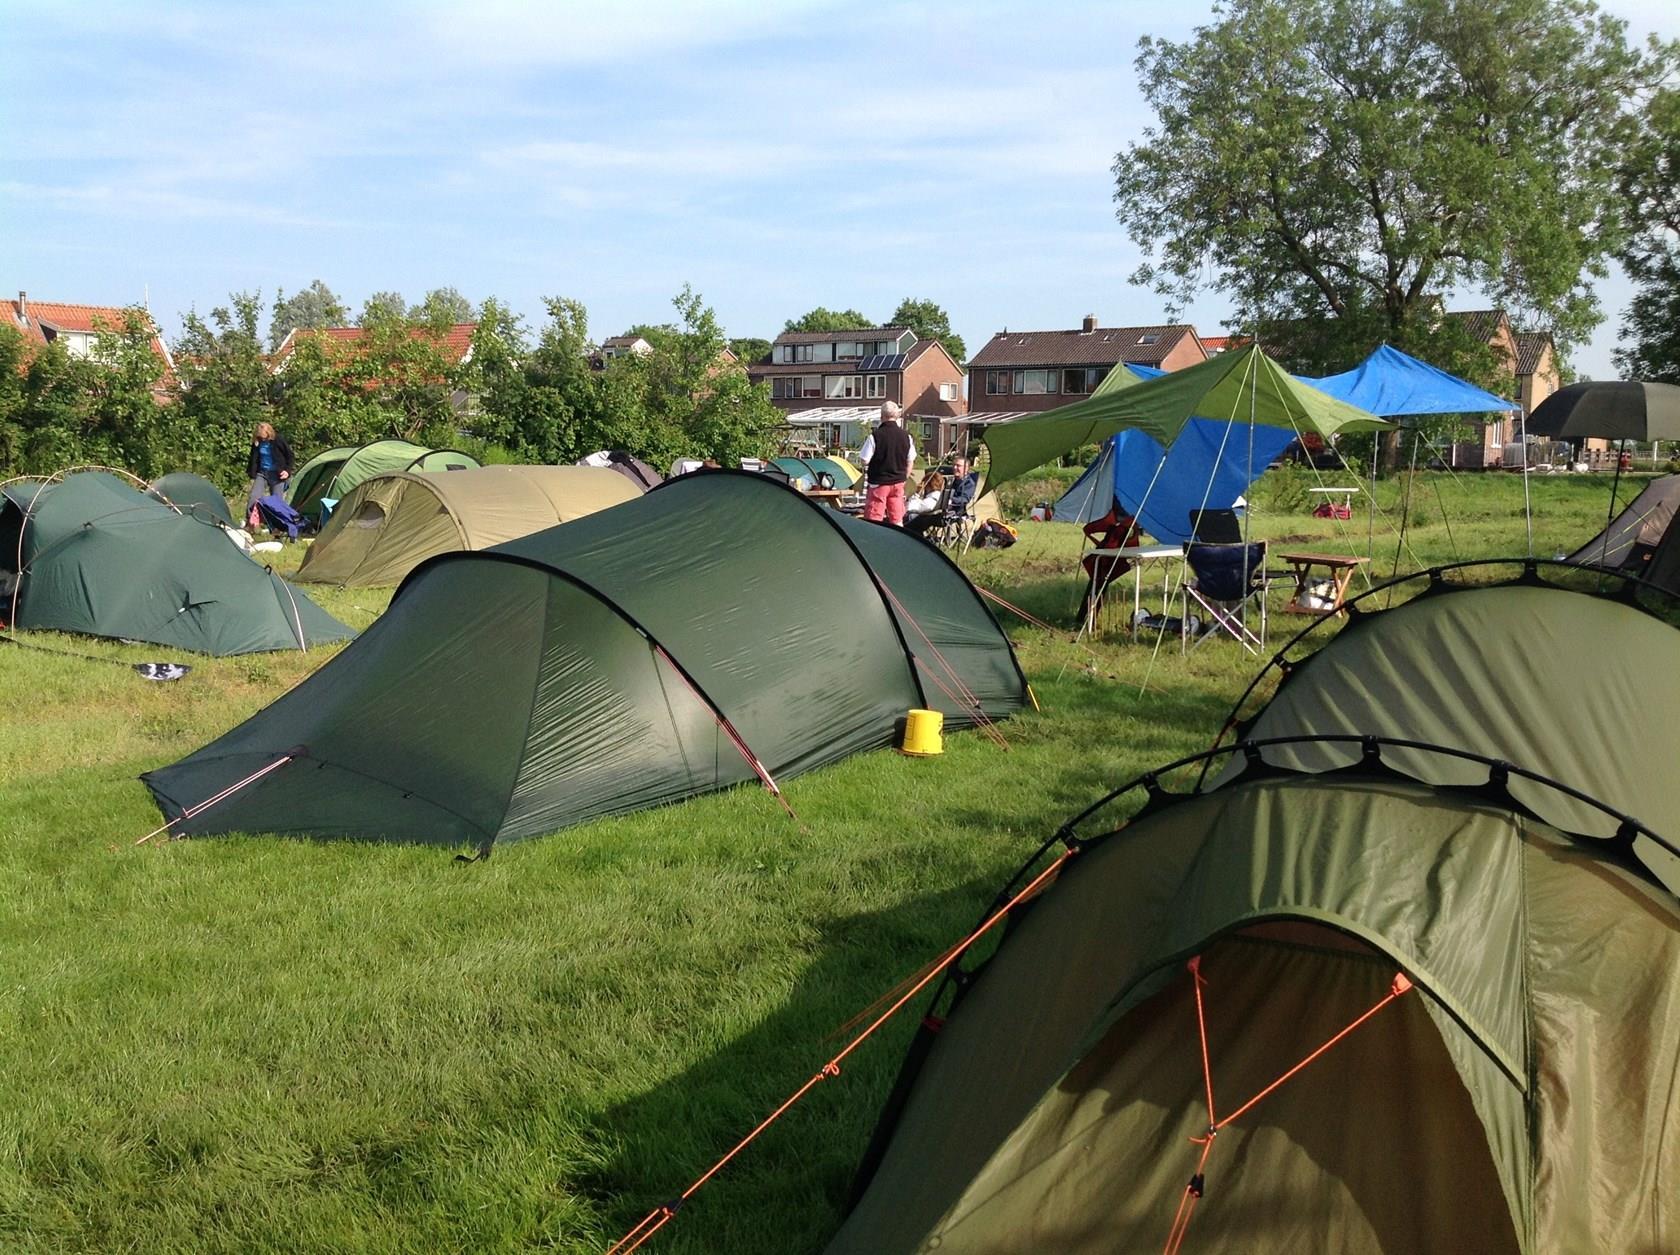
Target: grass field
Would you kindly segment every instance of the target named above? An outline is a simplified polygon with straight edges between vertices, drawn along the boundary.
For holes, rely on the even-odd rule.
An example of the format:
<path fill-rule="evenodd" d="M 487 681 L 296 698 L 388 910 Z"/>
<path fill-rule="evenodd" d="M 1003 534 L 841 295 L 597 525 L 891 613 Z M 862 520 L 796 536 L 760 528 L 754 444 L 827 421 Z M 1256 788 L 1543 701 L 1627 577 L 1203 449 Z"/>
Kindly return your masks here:
<path fill-rule="evenodd" d="M 159 821 L 136 775 L 195 749 L 298 682 L 330 653 L 204 660 L 179 684 L 148 684 L 121 668 L 4 646 L 0 679 L 0 1248 L 31 1251 L 602 1250 L 651 1206 L 675 1194 L 835 1051 L 834 1027 L 963 933 L 1017 864 L 1064 819 L 1109 787 L 1157 763 L 1205 747 L 1257 664 L 1232 643 L 1213 643 L 1190 656 L 1115 639 L 1073 645 L 1075 529 L 1025 524 L 1016 548 L 967 558 L 970 576 L 1060 627 L 1052 633 L 1004 619 L 1044 709 L 1005 725 L 1008 753 L 975 734 L 952 736 L 941 759 L 870 753 L 788 783 L 802 829 L 760 791 L 742 789 L 502 848 L 488 862 L 461 864 L 432 849 L 244 838 L 132 844 Z M 851 1174 L 914 1022 L 907 1014 L 728 1168 L 647 1249 L 676 1252 L 817 1251 L 837 1223 Z M 1427 475 L 1414 485 L 1406 568 L 1467 557 L 1525 553 L 1521 479 Z M 1608 479 L 1534 479 L 1536 555 L 1572 548 L 1602 526 Z M 1366 547 L 1366 520 L 1340 525 L 1257 506 L 1256 535 L 1326 548 Z M 390 590 L 322 593 L 327 609 L 361 627 L 383 610 Z M 30 643 L 135 661 L 168 655 L 160 650 L 33 633 Z M 1394 567 L 1395 534 L 1378 523 L 1376 578 Z M 1384 511 L 1398 515 L 1398 484 L 1383 484 Z"/>

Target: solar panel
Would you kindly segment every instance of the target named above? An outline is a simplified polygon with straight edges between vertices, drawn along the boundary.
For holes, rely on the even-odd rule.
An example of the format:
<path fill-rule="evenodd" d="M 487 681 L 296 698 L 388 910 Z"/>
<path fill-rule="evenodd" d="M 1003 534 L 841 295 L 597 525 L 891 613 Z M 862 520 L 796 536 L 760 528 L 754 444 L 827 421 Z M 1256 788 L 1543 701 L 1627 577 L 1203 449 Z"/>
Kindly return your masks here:
<path fill-rule="evenodd" d="M 877 372 L 892 371 L 902 369 L 907 356 L 906 354 L 894 354 L 890 355 L 873 355 L 863 359 L 858 368 L 861 372 Z"/>

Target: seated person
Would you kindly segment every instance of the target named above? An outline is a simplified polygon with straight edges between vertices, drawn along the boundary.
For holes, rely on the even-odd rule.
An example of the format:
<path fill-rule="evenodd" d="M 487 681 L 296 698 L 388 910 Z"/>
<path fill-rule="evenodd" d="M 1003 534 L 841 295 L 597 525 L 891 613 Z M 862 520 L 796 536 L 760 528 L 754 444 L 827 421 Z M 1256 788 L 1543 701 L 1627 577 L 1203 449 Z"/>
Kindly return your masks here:
<path fill-rule="evenodd" d="M 920 536 L 943 518 L 959 518 L 967 514 L 974 501 L 979 477 L 969 469 L 967 457 L 959 456 L 954 459 L 951 478 L 947 481 L 936 472 L 929 476 L 929 480 L 938 480 L 945 498 L 941 508 L 937 494 L 933 506 L 913 519 L 907 518 L 906 530 Z M 925 480 L 921 492 L 927 492 L 928 484 Z"/>
<path fill-rule="evenodd" d="M 1109 584 L 1131 569 L 1131 563 L 1121 555 L 1106 555 L 1101 551 L 1121 549 L 1138 544 L 1138 529 L 1135 518 L 1124 511 L 1116 500 L 1105 515 L 1084 526 L 1083 533 L 1092 541 L 1095 551 L 1082 558 L 1082 565 L 1088 576 L 1087 585 L 1079 612 L 1079 619 L 1084 620 Z"/>
<path fill-rule="evenodd" d="M 931 514 L 939 509 L 946 485 L 943 476 L 936 470 L 928 474 L 906 503 L 906 516 Z"/>

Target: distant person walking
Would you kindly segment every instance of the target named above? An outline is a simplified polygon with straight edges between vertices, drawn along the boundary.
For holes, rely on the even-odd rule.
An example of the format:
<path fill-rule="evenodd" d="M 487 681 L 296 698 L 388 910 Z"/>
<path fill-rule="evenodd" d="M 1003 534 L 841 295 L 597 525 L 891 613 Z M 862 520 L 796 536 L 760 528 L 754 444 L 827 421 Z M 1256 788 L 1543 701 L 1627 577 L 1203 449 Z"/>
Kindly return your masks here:
<path fill-rule="evenodd" d="M 289 443 L 277 434 L 273 425 L 265 421 L 257 423 L 254 429 L 246 473 L 252 478 L 248 498 L 247 526 L 254 530 L 261 526 L 261 518 L 257 503 L 262 497 L 277 494 L 294 469 L 294 455 Z"/>
<path fill-rule="evenodd" d="M 879 426 L 864 442 L 859 457 L 865 468 L 867 486 L 863 519 L 872 522 L 885 522 L 891 526 L 902 527 L 906 510 L 905 485 L 917 456 L 913 438 L 902 428 L 900 406 L 888 400 L 881 406 Z"/>

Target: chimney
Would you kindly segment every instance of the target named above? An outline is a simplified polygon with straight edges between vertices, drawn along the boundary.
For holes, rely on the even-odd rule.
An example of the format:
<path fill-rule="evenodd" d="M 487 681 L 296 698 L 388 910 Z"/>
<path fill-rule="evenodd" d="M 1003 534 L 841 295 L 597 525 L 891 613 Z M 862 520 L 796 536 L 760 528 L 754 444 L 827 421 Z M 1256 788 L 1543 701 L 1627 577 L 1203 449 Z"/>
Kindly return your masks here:
<path fill-rule="evenodd" d="M 1097 319 L 1095 313 L 1084 316 L 1081 334 L 1089 335 L 1094 333 L 1097 327 Z"/>
<path fill-rule="evenodd" d="M 18 308 L 19 318 L 26 324 L 28 319 L 27 292 L 20 290 L 18 298 Z"/>

